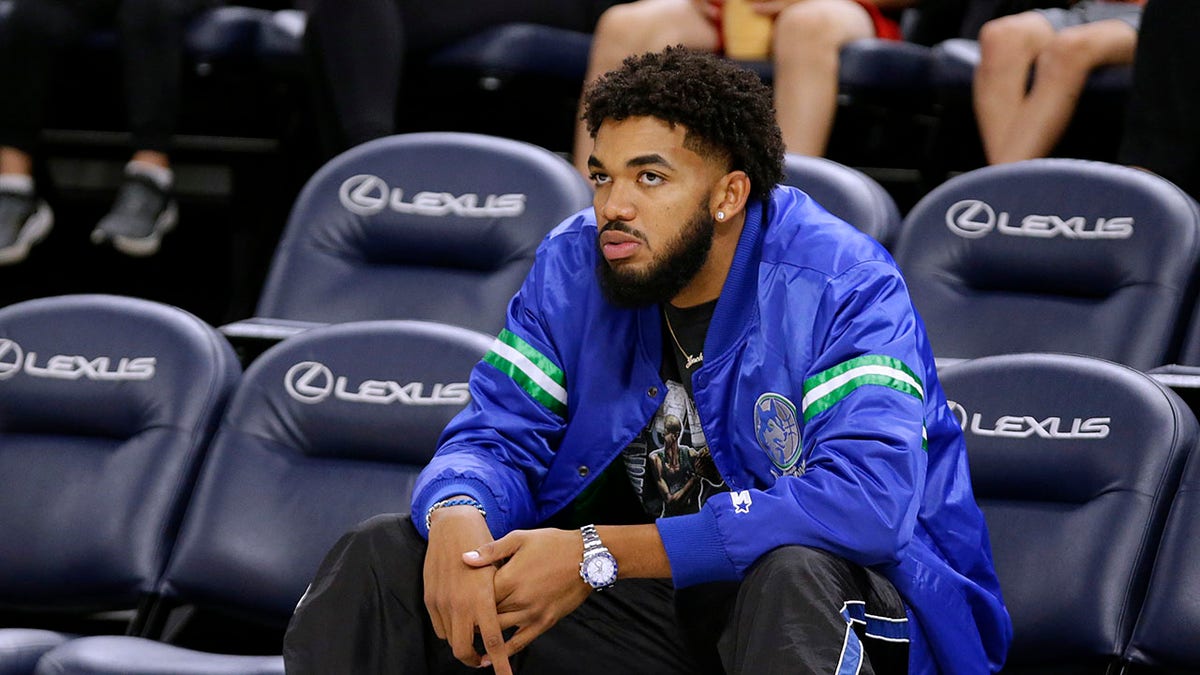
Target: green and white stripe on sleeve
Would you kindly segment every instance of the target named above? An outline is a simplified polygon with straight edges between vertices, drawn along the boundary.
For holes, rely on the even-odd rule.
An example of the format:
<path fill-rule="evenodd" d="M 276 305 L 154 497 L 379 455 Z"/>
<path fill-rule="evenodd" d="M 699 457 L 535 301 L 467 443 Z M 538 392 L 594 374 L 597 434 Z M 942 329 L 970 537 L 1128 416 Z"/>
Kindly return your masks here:
<path fill-rule="evenodd" d="M 560 416 L 564 416 L 567 408 L 567 396 L 564 372 L 548 358 L 514 333 L 503 329 L 493 343 L 489 352 L 485 355 L 484 360 L 510 377 L 533 398 L 552 412 Z"/>
<path fill-rule="evenodd" d="M 803 384 L 804 395 L 801 406 L 805 422 L 835 405 L 859 387 L 867 385 L 885 386 L 912 396 L 923 401 L 924 394 L 921 380 L 911 369 L 898 359 L 881 355 L 866 355 L 854 358 L 832 367 L 807 379 Z"/>

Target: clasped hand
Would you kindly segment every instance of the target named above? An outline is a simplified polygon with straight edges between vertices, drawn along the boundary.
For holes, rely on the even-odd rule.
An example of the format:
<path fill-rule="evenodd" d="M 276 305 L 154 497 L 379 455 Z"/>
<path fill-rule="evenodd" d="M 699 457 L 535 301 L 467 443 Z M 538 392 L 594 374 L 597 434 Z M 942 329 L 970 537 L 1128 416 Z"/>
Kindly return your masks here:
<path fill-rule="evenodd" d="M 546 529 L 513 532 L 493 542 L 481 516 L 463 512 L 442 516 L 431 530 L 425 565 L 425 601 L 437 636 L 448 641 L 456 658 L 471 667 L 493 666 L 499 675 L 512 675 L 508 658 L 526 648 L 533 640 L 579 606 L 588 596 L 592 589 L 580 578 L 578 565 L 582 555 L 582 539 L 578 531 Z M 481 657 L 475 649 L 475 636 L 478 631 L 487 654 Z M 506 642 L 502 632 L 516 628 Z"/>

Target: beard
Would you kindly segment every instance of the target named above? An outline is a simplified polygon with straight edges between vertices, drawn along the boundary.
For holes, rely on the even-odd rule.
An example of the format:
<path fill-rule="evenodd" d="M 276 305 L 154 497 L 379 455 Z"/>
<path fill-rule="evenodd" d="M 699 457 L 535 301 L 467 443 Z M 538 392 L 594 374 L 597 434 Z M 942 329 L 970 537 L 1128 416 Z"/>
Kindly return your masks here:
<path fill-rule="evenodd" d="M 675 237 L 646 269 L 638 271 L 623 271 L 613 268 L 601 253 L 597 267 L 597 274 L 602 292 L 608 300 L 619 307 L 633 309 L 666 302 L 678 295 L 694 278 L 706 262 L 713 241 L 716 223 L 703 203 Z M 605 224 L 601 231 L 610 229 L 640 235 L 618 221 Z M 597 237 L 597 250 L 601 245 Z"/>

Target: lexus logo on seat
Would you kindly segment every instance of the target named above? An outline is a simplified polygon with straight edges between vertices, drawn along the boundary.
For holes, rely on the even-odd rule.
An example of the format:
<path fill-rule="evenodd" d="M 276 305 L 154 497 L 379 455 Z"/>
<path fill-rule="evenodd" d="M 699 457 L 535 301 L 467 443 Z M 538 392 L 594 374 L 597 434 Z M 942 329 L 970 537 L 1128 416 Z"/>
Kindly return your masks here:
<path fill-rule="evenodd" d="M 64 380 L 121 381 L 139 381 L 152 379 L 156 373 L 157 357 L 111 357 L 107 356 L 89 357 L 81 355 L 57 354 L 44 359 L 43 363 L 39 366 L 39 354 L 33 350 L 26 354 L 17 343 L 9 339 L 0 339 L 0 380 L 9 379 L 22 370 L 29 377 Z"/>
<path fill-rule="evenodd" d="M 312 404 L 318 403 L 332 396 L 336 399 L 353 403 L 362 403 L 384 405 L 395 403 L 420 406 L 441 405 L 465 405 L 471 399 L 467 382 L 434 383 L 426 394 L 427 384 L 420 382 L 401 383 L 393 380 L 364 379 L 353 386 L 346 376 L 335 376 L 329 367 L 319 362 L 307 361 L 295 364 L 286 372 L 284 385 L 289 396 L 303 403 Z"/>
<path fill-rule="evenodd" d="M 308 361 L 295 364 L 287 372 L 285 376 L 285 389 L 294 399 L 306 403 L 317 403 L 328 397 L 334 388 L 334 377 L 329 368 L 321 363 Z"/>
<path fill-rule="evenodd" d="M 22 350 L 17 343 L 9 339 L 0 339 L 0 380 L 10 378 L 20 371 L 24 359 Z"/>
<path fill-rule="evenodd" d="M 949 399 L 947 402 L 950 409 L 961 427 L 965 430 L 968 426 L 968 416 L 967 412 L 963 406 L 957 402 Z"/>
<path fill-rule="evenodd" d="M 990 205 L 980 200 L 969 199 L 959 201 L 949 207 L 945 215 L 945 221 L 950 230 L 958 236 L 971 239 L 983 237 L 994 230 L 1001 235 L 1039 239 L 1056 239 L 1083 241 L 1128 239 L 1134 235 L 1134 218 L 1130 216 L 1106 216 L 1096 217 L 1029 214 L 1017 218 L 1004 211 L 997 211 Z"/>
<path fill-rule="evenodd" d="M 965 432 L 976 436 L 1021 439 L 1034 437 L 1055 440 L 1072 440 L 1103 439 L 1108 437 L 1111 431 L 1112 416 L 1083 417 L 1077 416 L 1066 417 L 1055 415 L 993 415 L 985 418 L 979 413 L 970 413 L 960 404 L 954 401 L 948 401 L 949 408 Z"/>
<path fill-rule="evenodd" d="M 948 209 L 945 215 L 946 223 L 952 232 L 964 238 L 979 238 L 985 236 L 995 228 L 997 221 L 997 215 L 993 208 L 983 201 L 970 199 L 957 202 Z"/>
<path fill-rule="evenodd" d="M 516 217 L 524 212 L 526 195 L 517 193 L 479 195 L 475 193 L 454 194 L 449 192 L 423 191 L 414 194 L 406 201 L 404 191 L 399 187 L 391 187 L 380 177 L 368 174 L 359 174 L 346 179 L 339 188 L 339 200 L 346 209 L 361 216 L 372 216 L 388 208 L 399 213 L 434 217 L 453 216 L 480 218 Z"/>
<path fill-rule="evenodd" d="M 386 207 L 389 194 L 389 189 L 386 183 L 380 178 L 376 176 L 363 174 L 354 176 L 344 181 L 339 191 L 339 198 L 344 207 L 354 213 L 365 216 L 373 215 L 380 212 Z"/>

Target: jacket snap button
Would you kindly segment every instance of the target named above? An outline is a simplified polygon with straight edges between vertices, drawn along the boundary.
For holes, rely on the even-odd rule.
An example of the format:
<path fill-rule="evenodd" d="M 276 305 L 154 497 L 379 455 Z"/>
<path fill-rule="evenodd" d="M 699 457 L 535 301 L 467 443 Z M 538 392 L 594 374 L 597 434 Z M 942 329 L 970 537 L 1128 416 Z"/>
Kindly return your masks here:
<path fill-rule="evenodd" d="M 587 476 L 589 472 L 589 468 L 586 465 L 578 467 L 578 474 L 581 478 Z"/>
<path fill-rule="evenodd" d="M 647 391 L 648 396 L 651 398 L 657 397 L 658 391 L 658 387 L 652 385 Z"/>

